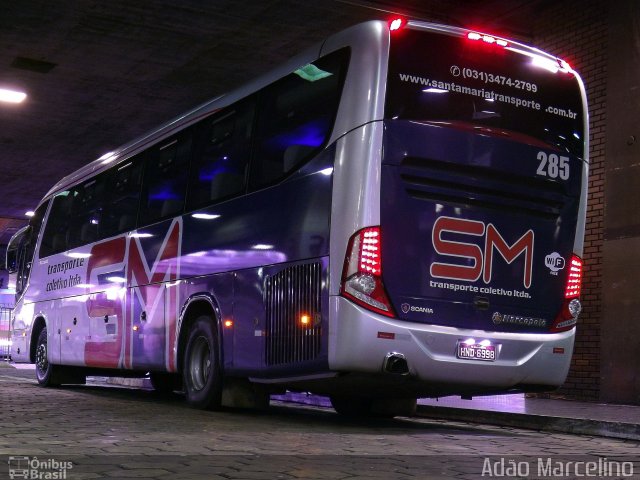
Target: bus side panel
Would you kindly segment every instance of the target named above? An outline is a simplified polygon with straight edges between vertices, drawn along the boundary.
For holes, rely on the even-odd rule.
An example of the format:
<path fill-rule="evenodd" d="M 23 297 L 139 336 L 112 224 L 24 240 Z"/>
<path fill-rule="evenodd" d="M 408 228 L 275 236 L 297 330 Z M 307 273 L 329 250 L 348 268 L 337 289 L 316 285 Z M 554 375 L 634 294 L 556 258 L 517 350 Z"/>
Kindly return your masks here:
<path fill-rule="evenodd" d="M 30 352 L 32 332 L 35 320 L 40 317 L 44 320 L 49 332 L 54 332 L 54 326 L 53 321 L 46 312 L 50 310 L 46 307 L 49 302 L 35 303 L 25 303 L 23 297 L 16 305 L 12 314 L 11 337 L 11 357 L 14 362 L 19 363 L 26 363 L 30 362 Z M 59 345 L 49 349 L 49 357 L 50 361 L 59 361 Z M 54 337 L 59 340 L 59 336 Z"/>
<path fill-rule="evenodd" d="M 252 374 L 261 369 L 263 364 L 264 352 L 265 313 L 263 300 L 264 294 L 264 283 L 263 268 L 239 271 L 236 275 L 236 281 L 234 311 L 234 316 L 236 320 L 234 327 L 233 371 L 239 374 Z"/>
<path fill-rule="evenodd" d="M 271 369 L 265 362 L 264 349 L 268 334 L 266 311 L 267 289 L 270 277 L 294 275 L 312 275 L 305 265 L 322 265 L 321 258 L 328 256 L 329 244 L 329 226 L 332 178 L 326 171 L 327 165 L 323 163 L 315 172 L 307 175 L 302 174 L 275 187 L 264 189 L 234 202 L 233 211 L 227 224 L 221 223 L 221 237 L 226 243 L 199 256 L 200 261 L 207 261 L 208 256 L 226 254 L 221 261 L 230 262 L 244 262 L 245 268 L 236 268 L 233 316 L 234 348 L 233 373 L 237 375 L 257 375 Z M 214 211 L 221 215 L 220 221 L 227 215 L 223 208 L 218 208 Z M 188 260 L 190 273 L 198 268 L 192 260 Z M 301 265 L 302 271 L 288 271 L 295 265 Z M 291 288 L 297 288 L 298 284 L 290 283 Z M 196 250 L 187 246 L 186 251 Z M 211 235 L 214 242 L 217 236 Z"/>
<path fill-rule="evenodd" d="M 311 258 L 239 272 L 237 276 L 237 286 L 235 294 L 234 316 L 237 320 L 234 328 L 235 340 L 234 348 L 236 373 L 249 375 L 254 378 L 288 377 L 326 372 L 328 368 L 328 256 L 320 258 Z"/>
<path fill-rule="evenodd" d="M 85 305 L 82 297 L 74 297 L 69 299 L 58 299 L 53 302 L 53 308 L 49 313 L 49 318 L 53 320 L 54 329 L 48 328 L 48 339 L 49 345 L 54 345 L 59 344 L 54 337 L 59 336 L 60 363 L 67 365 L 83 366 L 85 362 L 85 345 L 90 338 L 90 326 L 85 313 Z M 58 327 L 54 327 L 57 323 Z"/>
<path fill-rule="evenodd" d="M 216 274 L 237 271 L 239 276 L 235 307 L 238 311 L 232 349 L 241 368 L 260 372 L 263 368 L 262 356 L 255 353 L 255 318 L 264 323 L 263 286 L 258 280 L 264 266 L 319 258 L 329 253 L 329 226 L 332 180 L 331 169 L 336 149 L 330 147 L 280 184 L 206 209 L 214 219 L 197 218 L 190 215 L 170 219 L 115 237 L 36 261 L 28 296 L 43 299 L 42 304 L 52 306 L 45 312 L 62 332 L 50 340 L 60 343 L 60 363 L 104 368 L 142 370 L 173 370 L 176 366 L 177 325 L 180 309 L 186 300 L 178 299 L 177 281 L 186 280 L 194 284 L 187 289 L 187 294 L 207 292 L 214 298 L 218 278 L 211 280 Z M 227 353 L 224 358 L 227 365 L 232 357 Z M 221 314 L 234 314 L 226 308 Z M 188 279 L 207 278 L 204 282 Z"/>

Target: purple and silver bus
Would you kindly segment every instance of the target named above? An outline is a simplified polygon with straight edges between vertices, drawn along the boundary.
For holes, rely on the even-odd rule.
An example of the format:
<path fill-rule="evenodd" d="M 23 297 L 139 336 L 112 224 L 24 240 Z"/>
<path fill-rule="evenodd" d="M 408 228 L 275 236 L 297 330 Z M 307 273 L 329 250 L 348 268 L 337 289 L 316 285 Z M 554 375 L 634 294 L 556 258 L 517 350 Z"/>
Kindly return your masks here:
<path fill-rule="evenodd" d="M 427 23 L 369 21 L 334 35 L 263 77 L 197 108 L 65 177 L 44 197 L 27 226 L 12 238 L 6 260 L 15 277 L 17 296 L 12 321 L 12 358 L 35 363 L 39 384 L 83 383 L 87 374 L 149 376 L 156 390 L 184 390 L 188 403 L 204 409 L 226 405 L 265 406 L 271 394 L 291 390 L 328 395 L 337 411 L 344 414 L 411 414 L 417 398 L 548 390 L 563 384 L 570 365 L 580 301 L 588 165 L 586 97 L 581 79 L 565 61 L 515 41 L 474 31 Z"/>

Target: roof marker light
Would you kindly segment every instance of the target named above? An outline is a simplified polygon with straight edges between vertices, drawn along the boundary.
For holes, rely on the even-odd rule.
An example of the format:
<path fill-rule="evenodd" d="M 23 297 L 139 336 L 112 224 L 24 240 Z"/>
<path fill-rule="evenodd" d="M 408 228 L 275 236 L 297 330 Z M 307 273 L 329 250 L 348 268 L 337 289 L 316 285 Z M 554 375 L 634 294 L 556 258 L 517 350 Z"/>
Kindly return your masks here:
<path fill-rule="evenodd" d="M 396 18 L 389 22 L 389 30 L 391 31 L 395 31 L 399 30 L 404 26 L 405 22 L 402 18 Z"/>
<path fill-rule="evenodd" d="M 26 97 L 26 93 L 7 89 L 0 89 L 0 101 L 10 103 L 20 103 L 24 101 Z"/>
<path fill-rule="evenodd" d="M 490 35 L 482 34 L 475 32 L 469 32 L 466 37 L 471 40 L 481 40 L 486 43 L 491 44 L 496 44 L 503 47 L 507 47 L 509 43 L 505 40 Z"/>

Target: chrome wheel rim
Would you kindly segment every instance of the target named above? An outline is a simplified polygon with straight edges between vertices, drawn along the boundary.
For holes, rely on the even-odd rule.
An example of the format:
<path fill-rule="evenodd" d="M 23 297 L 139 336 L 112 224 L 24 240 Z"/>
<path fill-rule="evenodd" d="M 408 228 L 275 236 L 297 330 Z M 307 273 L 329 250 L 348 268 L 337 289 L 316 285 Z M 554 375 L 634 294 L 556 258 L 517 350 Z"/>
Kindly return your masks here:
<path fill-rule="evenodd" d="M 37 345 L 36 356 L 36 367 L 38 375 L 40 378 L 44 376 L 48 368 L 47 347 L 46 341 Z"/>
<path fill-rule="evenodd" d="M 194 390 L 199 391 L 204 388 L 210 375 L 212 366 L 211 357 L 211 351 L 209 343 L 206 337 L 200 335 L 194 342 L 191 352 L 189 362 L 189 376 Z"/>

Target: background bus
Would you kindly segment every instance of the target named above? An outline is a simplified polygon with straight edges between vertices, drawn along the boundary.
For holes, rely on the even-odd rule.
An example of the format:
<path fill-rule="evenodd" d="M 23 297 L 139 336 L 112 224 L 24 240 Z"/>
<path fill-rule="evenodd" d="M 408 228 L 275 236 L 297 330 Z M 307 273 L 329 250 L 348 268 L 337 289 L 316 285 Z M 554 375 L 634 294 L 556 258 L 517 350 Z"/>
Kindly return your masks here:
<path fill-rule="evenodd" d="M 17 276 L 17 302 L 13 318 L 13 359 L 34 362 L 41 385 L 82 382 L 88 373 L 143 375 L 149 371 L 155 388 L 169 390 L 183 387 L 190 405 L 214 409 L 222 404 L 265 405 L 269 394 L 287 389 L 327 394 L 342 414 L 410 413 L 417 397 L 532 391 L 560 386 L 569 369 L 578 314 L 588 166 L 586 101 L 582 81 L 566 62 L 516 42 L 455 27 L 401 21 L 364 23 L 337 34 L 249 85 L 204 105 L 64 178 L 45 196 L 29 226 L 16 234 L 8 247 L 8 263 Z"/>

